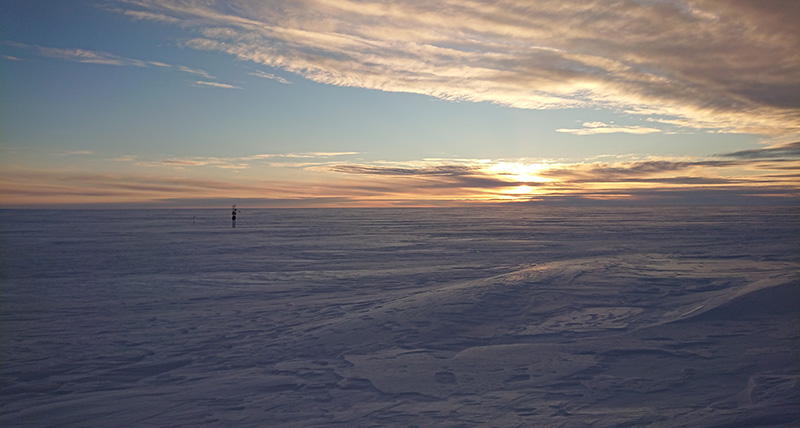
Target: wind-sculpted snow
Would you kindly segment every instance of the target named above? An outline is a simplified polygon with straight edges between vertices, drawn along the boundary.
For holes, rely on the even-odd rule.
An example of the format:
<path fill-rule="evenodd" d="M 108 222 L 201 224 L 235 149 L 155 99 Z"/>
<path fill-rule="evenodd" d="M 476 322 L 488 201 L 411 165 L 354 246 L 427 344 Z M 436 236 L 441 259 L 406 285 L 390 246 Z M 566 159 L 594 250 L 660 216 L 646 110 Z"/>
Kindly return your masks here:
<path fill-rule="evenodd" d="M 277 427 L 392 426 L 641 426 L 664 427 L 745 426 L 797 426 L 800 420 L 800 332 L 799 217 L 796 208 L 513 208 L 452 209 L 243 210 L 232 229 L 227 210 L 125 211 L 2 211 L 2 344 L 0 351 L 0 425 L 20 427 L 197 426 L 273 426 Z"/>

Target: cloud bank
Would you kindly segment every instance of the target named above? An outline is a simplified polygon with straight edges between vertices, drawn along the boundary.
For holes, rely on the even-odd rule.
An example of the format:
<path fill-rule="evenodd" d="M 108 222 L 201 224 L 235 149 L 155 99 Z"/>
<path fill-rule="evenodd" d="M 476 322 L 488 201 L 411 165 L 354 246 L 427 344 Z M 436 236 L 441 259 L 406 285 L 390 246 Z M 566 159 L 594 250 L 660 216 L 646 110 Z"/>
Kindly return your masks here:
<path fill-rule="evenodd" d="M 123 2 L 124 13 L 135 19 L 182 26 L 194 32 L 184 45 L 196 49 L 223 52 L 242 60 L 293 72 L 313 81 L 334 85 L 423 94 L 444 99 L 495 103 L 525 109 L 604 107 L 646 116 L 655 123 L 709 130 L 783 136 L 800 133 L 800 39 L 795 24 L 800 21 L 800 3 L 790 0 L 759 2 L 740 0 L 501 0 L 382 1 L 340 0 L 211 1 L 203 0 L 133 0 Z"/>
<path fill-rule="evenodd" d="M 214 201 L 249 200 L 252 206 L 433 206 L 512 202 L 561 203 L 591 202 L 642 203 L 796 203 L 800 198 L 800 142 L 763 149 L 734 152 L 706 158 L 654 158 L 597 162 L 515 161 L 476 159 L 428 159 L 412 161 L 362 161 L 352 152 L 263 154 L 226 158 L 200 157 L 147 160 L 132 156 L 124 156 L 107 161 L 120 166 L 117 172 L 88 173 L 66 168 L 62 170 L 30 169 L 12 166 L 3 171 L 5 187 L 0 190 L 0 205 L 5 207 L 61 204 L 154 204 L 158 206 L 214 206 Z M 208 178 L 208 168 L 254 170 L 254 174 L 221 174 L 215 179 Z M 125 164 L 138 167 L 131 171 Z"/>

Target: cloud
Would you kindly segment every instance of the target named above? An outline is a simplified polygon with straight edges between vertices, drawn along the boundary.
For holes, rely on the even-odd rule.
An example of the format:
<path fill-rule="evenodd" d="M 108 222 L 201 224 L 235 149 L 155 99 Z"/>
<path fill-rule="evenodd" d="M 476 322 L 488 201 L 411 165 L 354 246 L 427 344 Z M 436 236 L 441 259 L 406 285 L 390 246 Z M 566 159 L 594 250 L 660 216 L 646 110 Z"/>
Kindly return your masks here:
<path fill-rule="evenodd" d="M 233 85 L 222 83 L 217 82 L 201 81 L 194 81 L 193 85 L 201 87 L 209 87 L 227 89 L 242 89 L 241 87 Z"/>
<path fill-rule="evenodd" d="M 121 57 L 116 55 L 101 51 L 96 51 L 74 48 L 57 48 L 37 46 L 34 48 L 40 55 L 52 58 L 82 63 L 99 64 L 121 66 L 129 66 L 144 67 L 147 63 L 143 61 Z"/>
<path fill-rule="evenodd" d="M 91 173 L 72 169 L 36 169 L 10 165 L 1 171 L 0 206 L 23 206 L 27 204 L 166 203 L 176 206 L 193 205 L 190 200 L 203 201 L 239 199 L 259 200 L 269 206 L 331 206 L 460 205 L 464 204 L 533 201 L 567 203 L 578 201 L 612 201 L 632 203 L 686 203 L 705 202 L 752 203 L 790 203 L 800 197 L 800 142 L 760 149 L 740 151 L 712 157 L 656 158 L 606 157 L 588 162 L 523 159 L 428 159 L 405 161 L 365 161 L 355 152 L 321 152 L 265 153 L 228 157 L 173 157 L 150 159 L 132 156 L 121 156 L 107 161 L 106 172 Z M 63 156 L 90 155 L 90 151 L 78 150 L 58 154 Z"/>
<path fill-rule="evenodd" d="M 494 190 L 498 189 L 516 187 L 527 183 L 511 179 L 486 171 L 485 166 L 474 164 L 432 164 L 428 162 L 417 162 L 402 166 L 341 164 L 337 165 L 326 165 L 314 167 L 314 169 L 343 174 L 388 178 L 394 187 L 401 188 L 403 192 L 414 193 L 424 193 L 424 190 L 439 189 L 457 189 L 459 194 L 469 189 Z"/>
<path fill-rule="evenodd" d="M 366 164 L 344 164 L 322 165 L 313 169 L 323 171 L 369 178 L 369 189 L 389 193 L 388 188 L 394 189 L 392 194 L 404 193 L 442 197 L 452 190 L 451 197 L 463 200 L 504 201 L 564 201 L 570 199 L 624 199 L 630 202 L 657 201 L 689 202 L 701 202 L 696 197 L 703 195 L 721 202 L 727 194 L 732 197 L 731 201 L 743 202 L 748 198 L 769 198 L 774 202 L 800 195 L 800 184 L 797 180 L 797 174 L 800 170 L 800 160 L 786 159 L 700 159 L 667 159 L 586 163 L 535 163 L 476 160 L 445 161 L 385 162 Z"/>
<path fill-rule="evenodd" d="M 475 166 L 465 165 L 440 165 L 421 167 L 396 167 L 368 165 L 330 165 L 323 168 L 328 171 L 347 174 L 370 175 L 407 176 L 462 176 L 474 174 L 476 170 Z"/>
<path fill-rule="evenodd" d="M 585 122 L 582 129 L 556 129 L 557 132 L 568 133 L 576 135 L 587 135 L 604 134 L 617 133 L 642 134 L 658 133 L 663 131 L 659 129 L 637 126 L 619 126 L 611 125 L 600 122 Z"/>
<path fill-rule="evenodd" d="M 540 174 L 557 182 L 576 184 L 595 183 L 628 183 L 636 181 L 649 182 L 656 180 L 666 181 L 677 178 L 686 179 L 688 174 L 693 173 L 689 178 L 704 179 L 711 177 L 717 178 L 714 171 L 726 168 L 741 168 L 747 165 L 741 161 L 705 160 L 645 160 L 641 161 L 606 163 L 587 163 L 569 164 L 541 171 Z"/>
<path fill-rule="evenodd" d="M 352 0 L 278 0 L 274 1 L 238 0 L 226 4 L 196 0 L 140 0 L 127 6 L 132 17 L 170 22 L 195 31 L 184 45 L 196 49 L 223 52 L 245 61 L 282 69 L 321 83 L 428 95 L 448 100 L 485 101 L 519 108 L 538 109 L 585 107 L 615 108 L 649 117 L 656 122 L 691 128 L 782 136 L 800 133 L 800 38 L 796 30 L 800 7 L 792 0 L 776 0 L 757 7 L 750 1 L 694 0 L 643 1 L 639 0 L 507 0 L 500 2 L 445 0 L 435 2 L 389 0 L 377 3 Z"/>
<path fill-rule="evenodd" d="M 274 80 L 284 84 L 291 84 L 291 82 L 282 77 L 272 74 L 261 71 L 257 71 L 248 74 L 258 77 L 270 80 Z"/>
<path fill-rule="evenodd" d="M 92 151 L 88 150 L 74 150 L 72 151 L 68 151 L 61 153 L 58 154 L 58 156 L 75 156 L 92 155 L 93 153 Z"/>
<path fill-rule="evenodd" d="M 760 149 L 746 150 L 718 155 L 724 157 L 728 157 L 748 159 L 759 159 L 782 158 L 800 158 L 800 142 L 794 142 L 788 144 Z"/>
<path fill-rule="evenodd" d="M 242 158 L 242 159 L 261 158 L 325 158 L 343 156 L 359 154 L 359 152 L 301 152 L 297 153 L 269 154 L 260 154 Z"/>
<path fill-rule="evenodd" d="M 166 23 L 173 24 L 180 24 L 181 20 L 179 19 L 160 14 L 153 13 L 142 11 L 133 11 L 129 10 L 127 11 L 116 9 L 113 11 L 118 11 L 131 18 L 135 20 L 153 21 Z"/>
<path fill-rule="evenodd" d="M 165 166 L 183 169 L 189 167 L 212 167 L 224 169 L 245 169 L 251 167 L 254 162 L 268 161 L 268 165 L 279 167 L 288 167 L 301 168 L 319 166 L 324 162 L 298 162 L 294 159 L 324 159 L 358 154 L 360 152 L 299 152 L 297 153 L 287 153 L 259 154 L 235 157 L 204 157 L 174 158 L 150 160 L 145 160 L 133 155 L 129 155 L 117 157 L 112 161 L 131 163 L 137 166 L 148 167 L 158 167 Z"/>
<path fill-rule="evenodd" d="M 228 158 L 205 157 L 173 158 L 151 161 L 125 156 L 112 160 L 147 167 L 148 173 L 127 173 L 124 167 L 112 168 L 119 172 L 89 173 L 71 170 L 28 169 L 11 165 L 3 171 L 3 187 L 0 191 L 0 206 L 18 206 L 29 204 L 144 203 L 195 206 L 201 201 L 258 200 L 265 206 L 331 206 L 461 205 L 471 203 L 521 202 L 528 201 L 568 203 L 584 201 L 613 201 L 631 203 L 788 203 L 800 197 L 800 159 L 794 155 L 779 158 L 774 150 L 769 157 L 749 156 L 685 159 L 668 158 L 580 163 L 463 159 L 443 159 L 400 162 L 331 162 L 337 156 L 347 156 L 353 152 L 262 154 Z M 193 168 L 220 168 L 217 179 L 197 179 Z M 256 174 L 231 174 L 226 169 L 259 167 Z M 277 166 L 294 168 L 290 177 Z"/>
<path fill-rule="evenodd" d="M 202 77 L 208 79 L 213 79 L 215 78 L 203 70 L 180 65 L 174 65 L 156 61 L 150 61 L 128 58 L 102 51 L 76 48 L 57 48 L 10 42 L 3 43 L 24 50 L 30 50 L 41 56 L 58 59 L 66 61 L 90 64 L 149 68 L 151 67 L 169 69 Z"/>

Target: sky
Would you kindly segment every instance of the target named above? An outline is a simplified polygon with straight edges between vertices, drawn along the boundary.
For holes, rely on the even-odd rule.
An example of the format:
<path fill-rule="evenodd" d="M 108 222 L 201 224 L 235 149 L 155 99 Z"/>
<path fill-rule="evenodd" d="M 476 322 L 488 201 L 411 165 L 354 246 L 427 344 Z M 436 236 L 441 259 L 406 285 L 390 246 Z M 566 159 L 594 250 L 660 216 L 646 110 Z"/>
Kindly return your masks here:
<path fill-rule="evenodd" d="M 501 203 L 748 204 L 799 203 L 800 181 L 800 2 L 793 0 L 750 1 L 740 0 L 381 0 L 129 0 L 87 1 L 5 0 L 0 3 L 0 207 L 218 207 L 238 203 L 240 207 L 335 207 L 454 206 Z"/>

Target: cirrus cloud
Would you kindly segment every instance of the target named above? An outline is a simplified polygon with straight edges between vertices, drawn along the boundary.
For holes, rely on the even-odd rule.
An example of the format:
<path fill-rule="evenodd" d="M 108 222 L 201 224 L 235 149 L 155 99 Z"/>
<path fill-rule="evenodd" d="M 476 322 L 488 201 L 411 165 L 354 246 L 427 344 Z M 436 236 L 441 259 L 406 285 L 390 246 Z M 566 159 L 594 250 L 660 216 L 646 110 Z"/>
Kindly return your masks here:
<path fill-rule="evenodd" d="M 660 129 L 637 126 L 621 126 L 611 125 L 600 122 L 584 122 L 583 128 L 575 129 L 557 129 L 556 132 L 569 133 L 576 135 L 587 135 L 604 134 L 617 133 L 644 134 L 657 133 L 662 132 Z"/>
<path fill-rule="evenodd" d="M 202 87 L 206 87 L 226 89 L 242 89 L 241 87 L 229 84 L 221 83 L 217 82 L 203 81 L 196 81 L 192 83 L 195 86 Z"/>
<path fill-rule="evenodd" d="M 184 45 L 196 49 L 223 52 L 245 61 L 286 70 L 321 83 L 428 95 L 449 100 L 484 101 L 520 108 L 537 109 L 584 107 L 608 107 L 648 116 L 655 122 L 684 127 L 782 136 L 800 133 L 800 40 L 795 25 L 800 16 L 800 7 L 796 1 L 780 0 L 757 4 L 742 0 L 664 0 L 660 1 L 560 0 L 515 0 L 493 1 L 467 0 L 366 2 L 358 0 L 298 0 L 212 2 L 188 0 L 140 0 L 129 2 L 127 13 L 132 17 L 174 23 L 196 31 Z"/>
<path fill-rule="evenodd" d="M 153 67 L 165 69 L 170 69 L 198 76 L 207 79 L 215 79 L 210 74 L 203 70 L 180 65 L 175 65 L 157 61 L 148 61 L 124 57 L 103 51 L 82 49 L 78 48 L 58 48 L 13 42 L 4 42 L 3 44 L 19 49 L 34 52 L 40 56 L 78 63 L 106 65 L 126 67 L 137 67 L 146 68 Z"/>
<path fill-rule="evenodd" d="M 152 160 L 144 160 L 132 155 L 121 156 L 111 160 L 118 162 L 130 163 L 137 166 L 150 167 L 159 167 L 164 166 L 182 169 L 189 167 L 213 167 L 223 169 L 246 169 L 252 166 L 254 162 L 268 161 L 268 165 L 275 166 L 301 168 L 309 166 L 315 166 L 323 164 L 327 158 L 339 157 L 358 154 L 358 152 L 299 152 L 297 153 L 278 153 L 258 154 L 235 157 L 220 157 L 198 156 L 183 158 L 172 158 Z M 305 162 L 299 162 L 295 159 L 301 159 Z"/>
<path fill-rule="evenodd" d="M 780 145 L 758 149 L 744 150 L 720 155 L 720 156 L 727 157 L 749 159 L 789 158 L 800 158 L 800 142 L 794 142 L 788 144 Z"/>
<path fill-rule="evenodd" d="M 278 83 L 287 84 L 291 84 L 291 82 L 282 77 L 274 75 L 275 74 L 268 73 L 261 71 L 257 71 L 248 74 L 258 77 L 269 80 L 274 80 L 280 82 Z"/>

